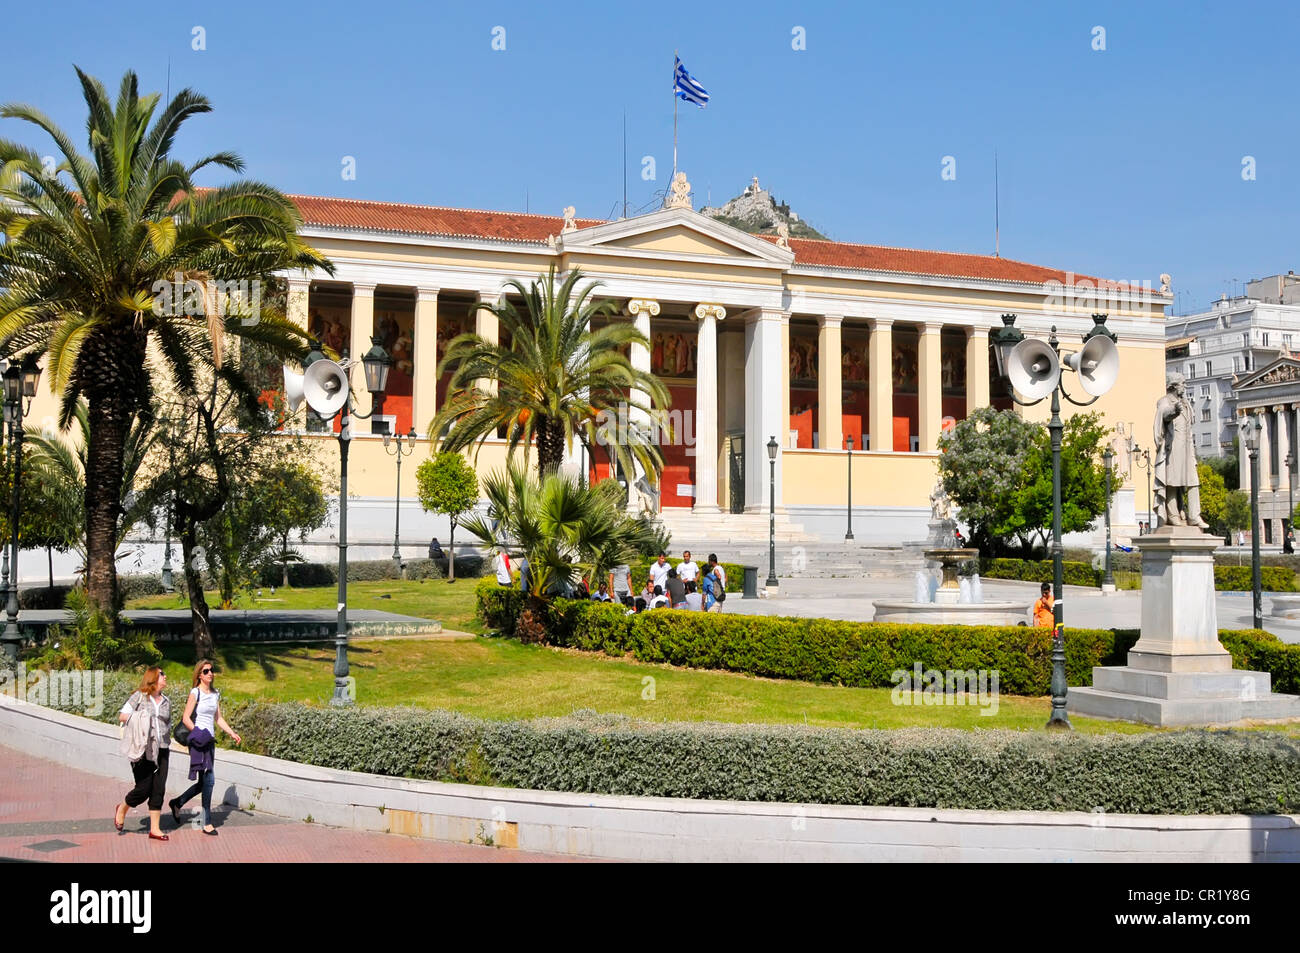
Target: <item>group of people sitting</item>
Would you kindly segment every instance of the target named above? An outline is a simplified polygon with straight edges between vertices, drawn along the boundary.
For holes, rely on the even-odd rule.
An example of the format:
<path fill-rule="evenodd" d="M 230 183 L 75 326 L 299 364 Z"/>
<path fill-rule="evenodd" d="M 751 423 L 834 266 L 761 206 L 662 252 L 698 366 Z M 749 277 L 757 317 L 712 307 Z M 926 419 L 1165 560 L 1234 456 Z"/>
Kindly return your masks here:
<path fill-rule="evenodd" d="M 636 612 L 665 608 L 721 612 L 726 596 L 726 574 L 712 552 L 703 566 L 694 561 L 689 551 L 684 551 L 682 560 L 675 566 L 668 562 L 666 554 L 661 552 L 650 568 L 644 588 L 638 594 L 631 591 L 630 568 L 626 564 L 615 567 L 609 574 L 608 580 L 601 583 L 597 594 L 592 596 L 592 600 L 619 602 Z"/>

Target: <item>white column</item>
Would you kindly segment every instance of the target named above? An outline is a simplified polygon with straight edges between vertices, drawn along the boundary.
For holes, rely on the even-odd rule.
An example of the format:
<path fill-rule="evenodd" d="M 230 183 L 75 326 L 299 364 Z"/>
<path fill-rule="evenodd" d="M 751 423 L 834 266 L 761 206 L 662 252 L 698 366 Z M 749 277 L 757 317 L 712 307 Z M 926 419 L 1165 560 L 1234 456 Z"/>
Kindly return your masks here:
<path fill-rule="evenodd" d="M 475 313 L 475 333 L 489 343 L 499 344 L 499 320 L 495 314 L 483 308 L 476 308 Z M 495 307 L 499 305 L 503 296 L 501 292 L 494 290 L 479 291 L 478 300 L 481 304 Z M 475 382 L 479 388 L 495 394 L 497 386 L 496 380 L 481 379 Z"/>
<path fill-rule="evenodd" d="M 819 327 L 818 427 L 819 433 L 819 447 L 823 449 L 839 450 L 844 448 L 842 428 L 843 415 L 841 315 L 827 315 L 820 318 Z"/>
<path fill-rule="evenodd" d="M 694 513 L 720 513 L 718 501 L 717 458 L 718 454 L 717 385 L 717 321 L 725 318 L 725 309 L 719 304 L 702 303 L 695 306 L 694 313 L 699 322 L 696 389 Z"/>
<path fill-rule="evenodd" d="M 1290 481 L 1290 471 L 1286 462 L 1286 456 L 1291 449 L 1290 442 L 1290 431 L 1287 406 L 1283 405 L 1274 405 L 1273 410 L 1276 415 L 1276 430 L 1278 442 L 1278 460 L 1279 486 L 1284 490 Z"/>
<path fill-rule="evenodd" d="M 371 349 L 374 330 L 374 298 L 375 284 L 360 284 L 354 283 L 351 314 L 350 359 L 356 363 L 358 374 L 350 374 L 354 399 L 354 406 L 357 414 L 368 414 L 372 408 L 372 399 L 365 383 L 363 370 L 360 366 L 361 358 Z M 363 432 L 358 420 L 353 420 L 353 432 Z"/>
<path fill-rule="evenodd" d="M 1244 409 L 1239 409 L 1236 421 L 1239 440 L 1238 444 L 1239 448 L 1238 456 L 1239 464 L 1239 487 L 1249 495 L 1250 489 L 1250 473 L 1249 456 L 1246 444 L 1245 427 L 1250 424 L 1252 419 Z"/>
<path fill-rule="evenodd" d="M 782 350 L 782 328 L 781 311 L 758 310 L 747 316 L 745 326 L 745 383 L 746 387 L 745 446 L 746 512 L 768 512 L 770 496 L 770 468 L 767 446 L 769 439 L 775 435 L 779 447 L 775 474 L 776 504 L 782 508 L 782 460 L 784 452 L 782 423 L 788 431 L 788 419 L 781 421 L 783 402 L 779 387 L 772 385 L 784 379 L 781 366 Z"/>
<path fill-rule="evenodd" d="M 414 319 L 414 357 L 413 408 L 412 423 L 418 432 L 423 435 L 437 411 L 437 305 L 439 288 L 418 288 Z"/>
<path fill-rule="evenodd" d="M 921 452 L 932 452 L 936 450 L 942 419 L 941 323 L 927 321 L 920 330 L 918 344 L 918 447 Z"/>
<path fill-rule="evenodd" d="M 627 307 L 628 313 L 633 317 L 636 330 L 642 334 L 649 343 L 651 335 L 651 319 L 660 313 L 660 306 L 657 301 L 645 299 L 631 299 Z M 634 370 L 649 373 L 651 368 L 649 346 L 633 343 L 630 348 L 630 361 Z M 649 417 L 643 412 L 634 409 L 629 411 L 630 420 L 645 421 Z M 635 400 L 642 403 L 647 403 L 649 398 L 645 392 L 637 389 L 632 392 Z"/>
<path fill-rule="evenodd" d="M 870 450 L 888 452 L 893 451 L 893 384 L 892 319 L 878 318 L 872 321 L 868 350 L 869 426 Z"/>
<path fill-rule="evenodd" d="M 973 327 L 968 329 L 966 348 L 966 417 L 971 416 L 976 410 L 990 405 L 990 383 L 988 359 L 989 328 Z"/>
<path fill-rule="evenodd" d="M 309 296 L 311 281 L 306 279 L 290 278 L 287 283 L 288 287 L 286 314 L 289 321 L 306 333 L 309 322 Z"/>

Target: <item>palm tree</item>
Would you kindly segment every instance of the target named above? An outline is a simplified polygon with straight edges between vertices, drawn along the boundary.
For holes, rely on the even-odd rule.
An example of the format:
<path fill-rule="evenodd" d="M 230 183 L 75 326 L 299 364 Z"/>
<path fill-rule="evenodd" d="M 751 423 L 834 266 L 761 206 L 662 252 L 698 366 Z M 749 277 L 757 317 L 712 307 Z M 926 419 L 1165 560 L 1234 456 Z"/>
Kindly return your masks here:
<path fill-rule="evenodd" d="M 31 426 L 25 428 L 24 442 L 28 448 L 24 464 L 40 477 L 45 491 L 53 501 L 60 515 L 60 522 L 69 527 L 85 528 L 86 465 L 92 435 L 87 402 L 80 398 L 73 412 L 77 429 L 73 440 Z M 157 436 L 149 421 L 137 415 L 132 421 L 124 443 L 123 474 L 122 484 L 124 499 L 113 548 L 119 547 L 133 526 L 149 516 L 150 502 L 144 495 L 135 492 L 136 477 Z M 86 556 L 85 538 L 79 536 L 73 546 L 84 560 Z"/>
<path fill-rule="evenodd" d="M 635 459 L 653 480 L 662 466 L 662 456 L 648 433 L 634 426 L 622 427 L 633 410 L 651 414 L 654 407 L 667 408 L 669 391 L 654 375 L 633 368 L 626 352 L 634 342 L 648 348 L 649 342 L 631 323 L 613 322 L 591 330 L 592 319 L 614 314 L 613 301 L 592 299 L 597 281 L 578 289 L 582 274 L 575 269 L 557 286 L 554 266 L 527 289 L 513 279 L 507 286 L 525 300 L 522 312 L 507 297 L 496 307 L 482 302 L 475 307 L 493 313 L 509 337 L 509 345 L 490 342 L 471 332 L 452 340 L 436 373 L 453 369 L 447 400 L 428 427 L 431 434 L 443 434 L 441 450 L 460 451 L 505 429 L 511 458 L 522 444 L 525 456 L 535 440 L 539 476 L 556 471 L 575 436 L 590 448 L 594 442 L 604 445 L 612 463 L 617 462 L 631 478 Z M 492 391 L 478 384 L 481 380 L 494 384 Z"/>
<path fill-rule="evenodd" d="M 208 165 L 241 172 L 243 161 L 231 152 L 219 152 L 187 165 L 170 155 L 176 135 L 186 119 L 212 110 L 207 100 L 188 89 L 180 91 L 153 121 L 158 95 L 139 96 L 135 73 L 125 73 L 115 105 L 100 82 L 77 69 L 88 111 L 89 156 L 78 153 L 70 137 L 38 109 L 24 105 L 0 106 L 0 117 L 30 121 L 50 136 L 62 158 L 55 174 L 47 174 L 36 152 L 13 141 L 0 140 L 0 268 L 0 355 L 32 353 L 45 356 L 49 385 L 62 399 L 60 426 L 68 427 L 80 397 L 86 397 L 91 438 L 85 452 L 85 506 L 88 593 L 101 608 L 111 610 L 116 593 L 115 546 L 120 526 L 128 438 L 136 416 L 149 417 L 154 374 L 170 380 L 182 393 L 194 390 L 196 373 L 207 367 L 221 368 L 225 334 L 264 343 L 275 353 L 294 356 L 304 350 L 303 334 L 274 309 L 256 304 L 257 314 L 224 314 L 230 283 L 246 281 L 253 290 L 284 269 L 333 268 L 297 235 L 302 220 L 291 200 L 267 184 L 246 180 L 211 189 L 198 189 L 193 178 Z"/>
<path fill-rule="evenodd" d="M 529 562 L 529 593 L 538 601 L 552 591 L 572 585 L 584 577 L 590 586 L 616 566 L 645 554 L 658 542 L 651 522 L 645 517 L 631 517 L 622 506 L 618 485 L 610 480 L 588 486 L 561 474 L 549 473 L 540 478 L 518 463 L 510 463 L 504 471 L 493 471 L 482 480 L 487 505 L 486 513 L 473 515 L 463 523 L 465 529 L 496 551 L 516 548 L 523 551 Z"/>

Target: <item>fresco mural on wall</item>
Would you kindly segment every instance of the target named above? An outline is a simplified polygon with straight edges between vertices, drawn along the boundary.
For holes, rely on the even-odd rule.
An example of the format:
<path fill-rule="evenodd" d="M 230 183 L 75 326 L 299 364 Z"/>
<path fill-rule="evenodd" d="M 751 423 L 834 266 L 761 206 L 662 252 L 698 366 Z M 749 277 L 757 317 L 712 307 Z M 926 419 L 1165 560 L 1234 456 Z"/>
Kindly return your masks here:
<path fill-rule="evenodd" d="M 651 335 L 651 372 L 657 376 L 668 378 L 693 378 L 696 374 L 698 343 L 697 333 L 658 331 Z"/>
<path fill-rule="evenodd" d="M 328 350 L 337 355 L 350 345 L 351 314 L 350 306 L 346 304 L 334 305 L 317 304 L 309 307 L 308 332 Z"/>
<path fill-rule="evenodd" d="M 908 338 L 901 335 L 895 335 L 893 341 L 893 388 L 896 393 L 916 394 L 918 386 L 918 342 L 915 337 Z"/>
<path fill-rule="evenodd" d="M 790 369 L 789 373 L 791 384 L 795 386 L 801 385 L 815 387 L 819 377 L 819 354 L 817 337 L 792 335 L 790 339 Z"/>
<path fill-rule="evenodd" d="M 965 337 L 945 334 L 941 338 L 941 372 L 942 390 L 945 395 L 958 396 L 965 396 L 966 378 Z"/>

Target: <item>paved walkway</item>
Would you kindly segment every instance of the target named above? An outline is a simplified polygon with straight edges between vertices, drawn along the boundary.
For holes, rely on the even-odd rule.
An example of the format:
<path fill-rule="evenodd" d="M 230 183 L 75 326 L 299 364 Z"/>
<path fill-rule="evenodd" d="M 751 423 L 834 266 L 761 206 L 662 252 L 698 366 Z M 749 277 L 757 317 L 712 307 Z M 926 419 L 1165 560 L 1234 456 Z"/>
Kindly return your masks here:
<path fill-rule="evenodd" d="M 148 812 L 143 806 L 128 813 L 125 833 L 119 835 L 113 827 L 112 812 L 130 787 L 125 761 L 121 779 L 105 778 L 48 762 L 0 745 L 0 860 L 68 862 L 130 862 L 162 860 L 172 862 L 509 862 L 564 861 L 572 858 L 488 847 L 446 843 L 395 835 L 343 830 L 281 819 L 224 805 L 214 807 L 214 823 L 221 833 L 216 837 L 205 836 L 194 822 L 200 814 L 198 797 L 181 812 L 185 824 L 178 830 L 164 804 L 162 828 L 171 837 L 167 843 L 148 839 Z"/>
<path fill-rule="evenodd" d="M 738 594 L 729 594 L 724 611 L 735 614 L 776 615 L 867 621 L 874 619 L 874 600 L 911 601 L 912 580 L 880 578 L 857 579 L 837 578 L 780 579 L 780 595 L 774 599 L 741 599 Z M 1141 594 L 1138 590 L 1121 591 L 1107 596 L 1092 588 L 1067 586 L 1065 590 L 1065 617 L 1067 627 L 1090 628 L 1140 628 Z M 1220 592 L 1215 595 L 1220 629 L 1243 629 L 1252 627 L 1252 601 L 1250 592 Z M 984 599 L 989 602 L 1018 602 L 1029 608 L 1038 595 L 1039 583 L 1001 580 L 983 580 Z M 1285 642 L 1300 643 L 1300 621 L 1270 617 L 1271 596 L 1265 592 L 1263 599 L 1264 627 Z"/>

